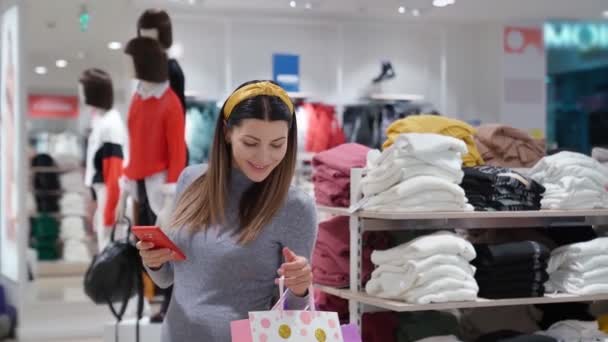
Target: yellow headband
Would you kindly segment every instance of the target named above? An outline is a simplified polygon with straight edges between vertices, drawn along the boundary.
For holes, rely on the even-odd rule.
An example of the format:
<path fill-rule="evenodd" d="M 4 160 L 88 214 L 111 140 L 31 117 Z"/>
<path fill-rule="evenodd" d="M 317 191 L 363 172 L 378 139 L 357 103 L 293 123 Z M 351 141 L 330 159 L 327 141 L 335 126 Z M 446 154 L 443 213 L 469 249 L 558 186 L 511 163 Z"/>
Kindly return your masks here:
<path fill-rule="evenodd" d="M 263 81 L 245 86 L 234 92 L 228 99 L 225 105 L 223 114 L 225 119 L 227 120 L 234 109 L 238 104 L 247 99 L 262 95 L 273 96 L 279 97 L 287 106 L 292 114 L 294 111 L 294 107 L 292 102 L 287 93 L 279 86 L 267 81 Z"/>

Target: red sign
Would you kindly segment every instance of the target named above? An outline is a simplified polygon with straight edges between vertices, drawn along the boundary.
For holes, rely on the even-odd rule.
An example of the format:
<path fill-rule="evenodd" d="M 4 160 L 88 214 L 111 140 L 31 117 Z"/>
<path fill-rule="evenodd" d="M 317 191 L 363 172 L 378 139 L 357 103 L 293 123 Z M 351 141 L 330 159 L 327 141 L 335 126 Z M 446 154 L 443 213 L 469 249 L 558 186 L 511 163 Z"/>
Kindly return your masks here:
<path fill-rule="evenodd" d="M 30 117 L 37 118 L 52 118 L 56 119 L 69 118 L 74 118 L 78 117 L 79 110 L 79 102 L 77 96 L 45 95 L 29 95 L 28 100 L 28 112 Z"/>
<path fill-rule="evenodd" d="M 522 54 L 530 46 L 537 48 L 540 52 L 544 52 L 544 45 L 543 32 L 541 28 L 534 28 L 522 27 L 508 26 L 505 27 L 503 36 L 504 42 L 504 51 L 509 54 Z"/>

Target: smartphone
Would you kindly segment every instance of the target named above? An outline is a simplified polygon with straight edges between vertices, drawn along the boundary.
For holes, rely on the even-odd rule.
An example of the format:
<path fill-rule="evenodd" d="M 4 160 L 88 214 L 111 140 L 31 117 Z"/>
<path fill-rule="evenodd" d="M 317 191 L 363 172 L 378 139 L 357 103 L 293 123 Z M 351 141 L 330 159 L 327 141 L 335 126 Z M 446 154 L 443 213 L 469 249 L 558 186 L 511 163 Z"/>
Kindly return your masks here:
<path fill-rule="evenodd" d="M 132 233 L 139 239 L 145 242 L 149 242 L 153 243 L 155 249 L 160 249 L 165 248 L 169 249 L 175 253 L 177 257 L 176 259 L 180 261 L 186 260 L 186 256 L 169 238 L 162 230 L 159 226 L 134 226 L 132 229 Z"/>

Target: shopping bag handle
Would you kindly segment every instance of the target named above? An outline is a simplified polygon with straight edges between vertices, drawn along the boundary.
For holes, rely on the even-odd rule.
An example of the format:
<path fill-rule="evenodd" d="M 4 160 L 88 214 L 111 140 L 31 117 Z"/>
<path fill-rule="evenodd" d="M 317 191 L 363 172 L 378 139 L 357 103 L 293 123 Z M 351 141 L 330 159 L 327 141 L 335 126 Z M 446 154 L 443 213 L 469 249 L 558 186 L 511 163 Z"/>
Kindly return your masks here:
<path fill-rule="evenodd" d="M 284 311 L 284 303 L 286 299 L 287 295 L 287 291 L 285 289 L 285 279 L 283 275 L 279 279 L 279 287 L 280 297 L 276 303 L 271 310 L 275 310 Z M 314 290 L 311 284 L 308 290 L 309 304 L 304 310 L 305 311 L 311 310 L 309 311 L 315 312 L 316 310 L 314 299 Z"/>

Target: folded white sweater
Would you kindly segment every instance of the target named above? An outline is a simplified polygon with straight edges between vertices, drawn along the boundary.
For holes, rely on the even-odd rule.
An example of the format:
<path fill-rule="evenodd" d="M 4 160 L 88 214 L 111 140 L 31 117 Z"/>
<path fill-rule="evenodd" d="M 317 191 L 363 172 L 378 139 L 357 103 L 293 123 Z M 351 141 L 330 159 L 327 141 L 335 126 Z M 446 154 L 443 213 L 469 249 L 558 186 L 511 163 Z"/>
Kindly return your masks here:
<path fill-rule="evenodd" d="M 608 284 L 608 266 L 584 272 L 579 272 L 563 270 L 558 270 L 550 274 L 550 279 L 556 282 L 567 282 L 578 285 L 582 286 L 595 283 L 602 282 Z"/>
<path fill-rule="evenodd" d="M 574 260 L 565 262 L 559 266 L 559 270 L 578 272 L 584 273 L 585 272 L 591 271 L 596 269 L 608 267 L 608 255 L 596 255 L 592 256 L 587 256 L 575 258 Z M 549 274 L 557 270 L 556 269 L 548 269 Z M 555 267 L 555 265 L 550 265 L 551 267 Z"/>
<path fill-rule="evenodd" d="M 403 181 L 416 176 L 432 176 L 441 178 L 456 184 L 461 184 L 464 174 L 458 163 L 458 168 L 450 169 L 429 164 L 416 158 L 405 157 L 400 159 L 391 160 L 381 165 L 376 168 L 370 169 L 361 182 L 362 193 L 367 197 L 372 196 L 387 190 L 393 186 Z M 461 160 L 459 156 L 456 160 L 459 164 Z"/>
<path fill-rule="evenodd" d="M 429 294 L 416 299 L 415 301 L 407 301 L 416 304 L 442 303 L 451 302 L 474 301 L 477 299 L 478 291 L 471 289 L 464 288 L 462 289 L 450 290 L 433 294 Z"/>
<path fill-rule="evenodd" d="M 552 251 L 547 270 L 550 274 L 565 264 L 575 262 L 580 259 L 592 256 L 604 255 L 608 254 L 608 238 L 604 237 L 605 238 L 597 238 L 593 240 L 564 246 L 558 248 Z"/>
<path fill-rule="evenodd" d="M 409 242 L 385 251 L 376 251 L 372 252 L 371 259 L 375 265 L 389 264 L 398 265 L 403 265 L 403 260 L 412 259 L 420 259 L 439 254 L 457 255 L 463 258 L 467 261 L 471 261 L 476 257 L 476 253 L 472 244 L 468 241 L 452 233 L 443 231 L 428 235 L 419 237 Z"/>
<path fill-rule="evenodd" d="M 405 296 L 406 301 L 411 303 L 426 304 L 433 302 L 436 298 L 428 295 L 447 293 L 460 290 L 469 290 L 475 292 L 474 300 L 477 296 L 479 289 L 478 285 L 474 279 L 461 280 L 448 277 L 442 277 L 424 285 L 414 288 L 406 293 Z"/>
<path fill-rule="evenodd" d="M 430 133 L 405 133 L 397 136 L 393 144 L 395 150 L 399 150 L 408 154 L 426 158 L 431 157 L 436 153 L 449 152 L 453 153 L 466 154 L 468 151 L 466 144 L 461 140 L 448 136 Z M 378 162 L 382 162 L 382 157 Z"/>
<path fill-rule="evenodd" d="M 381 193 L 367 199 L 363 205 L 363 208 L 367 208 L 387 204 L 392 204 L 403 199 L 414 198 L 423 193 L 431 191 L 439 191 L 451 193 L 462 199 L 463 203 L 466 203 L 466 198 L 464 190 L 459 186 L 441 178 L 430 176 L 417 176 L 408 179 Z"/>
<path fill-rule="evenodd" d="M 550 280 L 545 283 L 546 293 L 558 292 L 580 295 L 608 294 L 608 279 L 606 279 L 602 282 L 598 282 L 590 284 L 586 284 L 582 285 L 577 282 L 573 282 L 568 280 L 561 281 L 549 279 Z"/>
<path fill-rule="evenodd" d="M 575 175 L 580 178 L 588 178 L 595 182 L 599 187 L 608 183 L 608 169 L 599 162 L 588 156 L 579 153 L 567 152 L 561 152 L 551 156 L 545 157 L 538 162 L 530 171 L 530 176 L 535 180 L 541 183 L 552 183 L 560 180 L 564 176 L 570 176 Z"/>
<path fill-rule="evenodd" d="M 66 240 L 72 239 L 73 240 L 86 240 L 86 229 L 83 217 L 64 217 L 61 222 L 61 229 L 60 227 L 61 233 L 61 239 Z"/>
<path fill-rule="evenodd" d="M 372 277 L 376 278 L 385 273 L 393 273 L 402 274 L 406 276 L 415 276 L 423 273 L 427 271 L 435 269 L 440 266 L 452 266 L 458 268 L 467 274 L 471 275 L 475 275 L 476 268 L 463 258 L 456 255 L 439 254 L 420 259 L 410 259 L 396 260 L 392 263 L 379 265 L 372 273 Z"/>
<path fill-rule="evenodd" d="M 569 342 L 573 341 L 590 342 L 605 342 L 608 338 L 608 334 L 601 332 L 598 328 L 597 322 L 593 321 L 585 322 L 587 321 L 565 320 L 566 321 L 561 321 L 554 324 L 546 331 L 537 333 L 540 335 L 549 336 L 554 338 L 559 341 Z"/>
<path fill-rule="evenodd" d="M 397 272 L 393 273 L 386 270 L 373 276 L 366 285 L 366 290 L 368 294 L 378 296 L 383 298 L 404 299 L 407 292 L 415 288 L 424 286 L 436 280 L 447 277 L 462 281 L 475 282 L 472 272 L 463 269 L 457 266 L 449 265 L 440 265 L 418 273 L 408 274 Z"/>
<path fill-rule="evenodd" d="M 389 211 L 393 212 L 397 211 L 401 212 L 418 211 L 472 211 L 475 209 L 466 202 L 468 202 L 467 198 L 455 195 L 451 192 L 437 191 L 429 191 L 410 198 L 400 200 L 387 204 L 383 204 L 375 206 L 364 205 L 365 209 L 377 211 Z"/>

